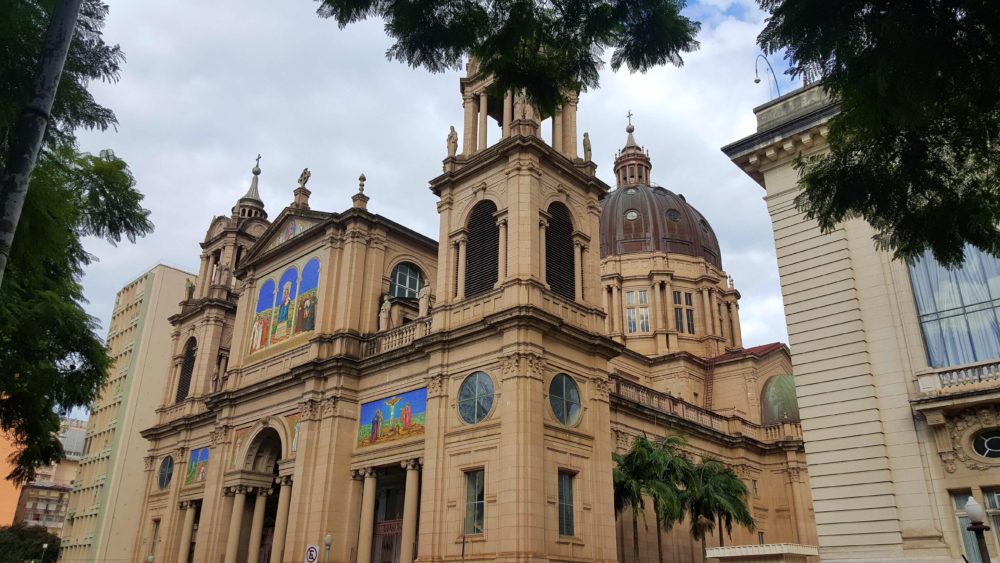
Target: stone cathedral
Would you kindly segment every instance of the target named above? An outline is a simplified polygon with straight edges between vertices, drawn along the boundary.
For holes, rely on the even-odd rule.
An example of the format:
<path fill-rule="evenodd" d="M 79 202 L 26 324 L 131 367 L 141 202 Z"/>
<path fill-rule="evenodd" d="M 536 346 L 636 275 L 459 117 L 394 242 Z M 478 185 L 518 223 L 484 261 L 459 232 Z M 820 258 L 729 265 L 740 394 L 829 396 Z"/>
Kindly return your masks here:
<path fill-rule="evenodd" d="M 173 361 L 155 426 L 141 432 L 149 442 L 141 531 L 134 541 L 135 562 L 279 563 L 303 561 L 310 545 L 332 561 L 370 563 L 469 561 L 632 561 L 632 527 L 613 508 L 612 452 L 626 453 L 636 436 L 684 436 L 691 459 L 713 457 L 732 467 L 747 484 L 756 530 L 735 529 L 729 545 L 815 544 L 815 526 L 788 349 L 779 343 L 744 349 L 740 333 L 739 292 L 722 268 L 723 258 L 711 224 L 679 194 L 652 183 L 650 154 L 636 142 L 631 123 L 614 165 L 614 188 L 597 178 L 588 138 L 576 130 L 577 97 L 572 95 L 556 115 L 542 115 L 520 96 L 497 91 L 472 68 L 460 84 L 465 107 L 462 132 L 450 131 L 442 174 L 430 181 L 441 223 L 437 242 L 368 209 L 364 175 L 348 209 L 334 213 L 310 208 L 306 169 L 289 205 L 272 217 L 257 192 L 261 168 L 255 165 L 251 187 L 227 215 L 213 219 L 202 244 L 200 273 L 173 317 Z M 719 537 L 694 542 L 685 521 L 662 533 L 665 560 L 700 562 Z M 656 534 L 651 513 L 640 527 L 642 561 L 657 560 Z M 486 138 L 491 119 L 500 125 L 500 139 Z"/>

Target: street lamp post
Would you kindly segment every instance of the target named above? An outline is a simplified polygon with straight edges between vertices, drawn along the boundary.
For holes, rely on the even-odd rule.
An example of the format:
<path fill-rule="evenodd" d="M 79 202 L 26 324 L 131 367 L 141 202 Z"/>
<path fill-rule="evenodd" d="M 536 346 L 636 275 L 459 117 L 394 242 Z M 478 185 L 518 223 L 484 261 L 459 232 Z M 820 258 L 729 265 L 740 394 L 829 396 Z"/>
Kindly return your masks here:
<path fill-rule="evenodd" d="M 326 563 L 330 563 L 330 553 L 333 540 L 332 534 L 328 532 L 325 536 L 323 541 L 324 541 L 325 550 L 326 556 Z"/>
<path fill-rule="evenodd" d="M 984 524 L 986 516 L 982 506 L 972 497 L 970 496 L 965 506 L 966 513 L 971 523 L 967 530 L 973 532 L 976 537 L 981 557 L 983 563 L 991 563 L 984 532 L 988 531 L 992 528 Z"/>
<path fill-rule="evenodd" d="M 46 552 L 48 547 L 48 543 L 43 543 L 42 546 L 43 549 L 41 557 L 41 562 L 44 563 L 45 557 Z"/>

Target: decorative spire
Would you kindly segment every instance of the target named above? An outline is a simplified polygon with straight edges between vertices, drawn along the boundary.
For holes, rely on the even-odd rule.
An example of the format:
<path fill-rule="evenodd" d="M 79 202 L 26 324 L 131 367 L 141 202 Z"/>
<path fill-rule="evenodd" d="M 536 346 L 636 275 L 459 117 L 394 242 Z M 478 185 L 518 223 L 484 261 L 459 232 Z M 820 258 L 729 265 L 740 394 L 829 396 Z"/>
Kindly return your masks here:
<path fill-rule="evenodd" d="M 259 162 L 261 158 L 261 154 L 257 154 L 255 165 L 252 171 L 253 176 L 250 187 L 245 195 L 240 200 L 254 200 L 262 203 L 258 188 L 259 176 L 261 172 L 261 168 L 259 166 Z"/>
<path fill-rule="evenodd" d="M 366 180 L 366 176 L 362 173 L 359 177 L 359 186 L 358 191 L 352 198 L 354 208 L 366 209 L 369 197 L 364 194 L 364 189 Z"/>
<path fill-rule="evenodd" d="M 633 147 L 638 148 L 638 146 L 634 139 L 633 134 L 635 128 L 631 121 L 633 115 L 630 109 L 627 114 L 628 124 L 626 128 L 626 131 L 628 135 L 626 144 L 625 148 Z"/>
<path fill-rule="evenodd" d="M 617 187 L 650 186 L 650 177 L 651 163 L 648 155 L 636 142 L 633 135 L 635 128 L 632 122 L 633 113 L 629 110 L 626 115 L 628 122 L 626 129 L 627 139 L 625 146 L 617 153 L 614 166 Z"/>
<path fill-rule="evenodd" d="M 261 170 L 259 164 L 261 157 L 259 154 L 256 158 L 255 165 L 252 170 L 253 177 L 249 188 L 245 195 L 239 199 L 232 211 L 234 217 L 260 217 L 266 219 L 267 217 L 263 202 L 260 196 L 258 187 Z"/>

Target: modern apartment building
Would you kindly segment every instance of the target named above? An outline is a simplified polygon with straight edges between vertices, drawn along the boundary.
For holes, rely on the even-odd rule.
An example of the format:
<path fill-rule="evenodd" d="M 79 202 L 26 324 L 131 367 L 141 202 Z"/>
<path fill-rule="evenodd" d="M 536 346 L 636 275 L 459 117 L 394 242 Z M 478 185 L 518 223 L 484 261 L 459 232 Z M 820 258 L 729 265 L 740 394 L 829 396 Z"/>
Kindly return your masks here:
<path fill-rule="evenodd" d="M 69 497 L 60 556 L 66 562 L 113 562 L 130 561 L 132 542 L 120 539 L 135 537 L 139 523 L 139 511 L 146 480 L 145 456 L 148 445 L 138 432 L 154 423 L 164 381 L 171 362 L 171 328 L 168 317 L 176 313 L 192 274 L 159 264 L 128 284 L 118 293 L 110 322 L 107 345 L 113 361 L 105 386 L 92 406 L 83 445 L 78 474 Z"/>
<path fill-rule="evenodd" d="M 721 149 L 763 189 L 773 228 L 822 560 L 916 560 L 981 561 L 962 508 L 970 495 L 986 508 L 992 521 L 987 543 L 994 559 L 1000 551 L 1000 301 L 1000 260 L 968 248 L 964 267 L 949 272 L 928 255 L 910 266 L 873 247 L 873 231 L 863 220 L 850 220 L 827 234 L 797 209 L 794 200 L 801 191 L 793 161 L 799 155 L 818 155 L 827 151 L 828 122 L 840 109 L 818 84 L 811 84 L 756 108 L 758 132 Z"/>

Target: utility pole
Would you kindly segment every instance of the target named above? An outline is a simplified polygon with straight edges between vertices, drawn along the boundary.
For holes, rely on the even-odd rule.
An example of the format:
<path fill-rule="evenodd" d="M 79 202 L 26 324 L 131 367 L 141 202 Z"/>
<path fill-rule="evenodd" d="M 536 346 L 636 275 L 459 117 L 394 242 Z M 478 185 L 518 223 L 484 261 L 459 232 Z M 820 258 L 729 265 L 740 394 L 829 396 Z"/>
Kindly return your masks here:
<path fill-rule="evenodd" d="M 31 175 L 36 163 L 42 140 L 50 120 L 50 114 L 78 17 L 82 0 L 62 0 L 57 6 L 47 29 L 40 61 L 40 68 L 32 99 L 25 107 L 19 117 L 3 173 L 0 177 L 0 286 L 9 260 L 14 237 L 26 196 Z"/>

